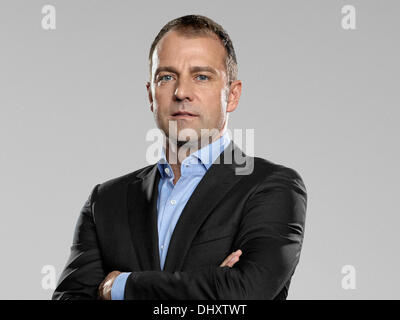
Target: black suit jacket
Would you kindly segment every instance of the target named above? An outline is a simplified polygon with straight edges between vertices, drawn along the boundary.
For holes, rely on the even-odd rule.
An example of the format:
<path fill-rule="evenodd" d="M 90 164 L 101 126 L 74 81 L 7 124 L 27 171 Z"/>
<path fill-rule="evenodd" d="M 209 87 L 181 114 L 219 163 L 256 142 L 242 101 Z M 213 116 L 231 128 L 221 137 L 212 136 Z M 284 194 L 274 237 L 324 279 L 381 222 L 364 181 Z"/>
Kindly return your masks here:
<path fill-rule="evenodd" d="M 302 180 L 296 171 L 260 158 L 246 156 L 232 141 L 204 176 L 188 201 L 174 229 L 165 263 L 164 270 L 160 270 L 157 223 L 157 210 L 158 184 L 160 177 L 156 164 L 95 186 L 80 214 L 75 231 L 69 259 L 60 277 L 53 299 L 96 299 L 98 286 L 110 271 L 132 272 L 127 281 L 125 289 L 125 299 L 286 299 L 291 278 L 299 261 L 304 234 L 306 210 L 306 191 Z M 228 254 L 240 248 L 244 253 L 232 268 L 219 266 Z M 251 174 L 236 174 L 239 167 L 235 152 L 254 164 Z"/>

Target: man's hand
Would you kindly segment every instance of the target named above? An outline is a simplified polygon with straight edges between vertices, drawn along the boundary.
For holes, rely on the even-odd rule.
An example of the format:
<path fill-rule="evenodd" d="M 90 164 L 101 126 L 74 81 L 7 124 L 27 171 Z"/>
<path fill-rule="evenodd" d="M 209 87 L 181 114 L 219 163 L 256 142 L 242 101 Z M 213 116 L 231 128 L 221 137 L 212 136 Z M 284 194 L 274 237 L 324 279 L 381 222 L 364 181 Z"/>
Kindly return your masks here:
<path fill-rule="evenodd" d="M 225 259 L 220 266 L 221 267 L 227 266 L 232 268 L 235 263 L 239 261 L 239 258 L 242 253 L 242 252 L 239 248 L 237 251 L 233 252 L 226 258 Z"/>
<path fill-rule="evenodd" d="M 114 272 L 109 273 L 99 286 L 98 291 L 98 298 L 101 300 L 111 300 L 111 291 L 113 283 L 115 279 L 121 272 L 117 271 L 112 271 Z"/>

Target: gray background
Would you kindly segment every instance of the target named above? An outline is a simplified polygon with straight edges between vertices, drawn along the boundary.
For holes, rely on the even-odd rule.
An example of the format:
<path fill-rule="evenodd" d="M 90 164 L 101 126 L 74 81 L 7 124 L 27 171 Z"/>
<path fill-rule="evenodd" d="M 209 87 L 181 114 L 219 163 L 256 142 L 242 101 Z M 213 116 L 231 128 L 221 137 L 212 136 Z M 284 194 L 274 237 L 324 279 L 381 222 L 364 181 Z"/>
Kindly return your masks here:
<path fill-rule="evenodd" d="M 194 13 L 207 15 L 222 25 L 230 34 L 238 56 L 239 77 L 243 82 L 243 91 L 239 107 L 230 117 L 229 129 L 255 128 L 255 155 L 295 168 L 304 178 L 309 194 L 305 240 L 300 262 L 291 284 L 288 299 L 399 299 L 400 261 L 397 249 L 399 216 L 398 202 L 400 170 L 399 133 L 399 1 L 387 1 L 155 1 L 2 1 L 0 5 L 0 207 L 1 217 L 0 232 L 2 288 L 0 294 L 1 299 L 50 299 L 52 292 L 41 287 L 42 265 L 55 265 L 58 277 L 68 258 L 74 228 L 80 210 L 94 185 L 147 165 L 145 152 L 150 143 L 145 141 L 146 130 L 155 127 L 147 99 L 145 83 L 148 79 L 147 55 L 152 40 L 166 22 L 181 15 Z M 41 7 L 46 4 L 55 5 L 57 12 L 57 30 L 47 32 L 41 28 Z M 347 31 L 341 27 L 341 7 L 346 4 L 355 5 L 357 12 L 357 30 Z M 343 290 L 341 268 L 348 264 L 356 268 L 356 290 Z"/>

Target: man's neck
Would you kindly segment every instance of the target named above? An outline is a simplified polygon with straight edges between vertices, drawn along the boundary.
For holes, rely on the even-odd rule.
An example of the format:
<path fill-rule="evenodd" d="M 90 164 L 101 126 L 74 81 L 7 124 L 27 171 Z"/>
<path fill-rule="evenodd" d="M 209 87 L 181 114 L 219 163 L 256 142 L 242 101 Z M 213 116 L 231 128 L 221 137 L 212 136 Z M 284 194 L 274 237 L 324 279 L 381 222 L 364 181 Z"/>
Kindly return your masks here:
<path fill-rule="evenodd" d="M 200 139 L 194 142 L 184 142 L 178 141 L 178 143 L 169 139 L 166 139 L 165 151 L 165 155 L 167 160 L 171 167 L 174 173 L 174 186 L 179 179 L 181 175 L 181 163 L 188 157 L 193 153 L 202 148 L 218 140 L 224 134 L 220 132 L 217 136 L 209 136 L 207 140 L 207 138 Z"/>

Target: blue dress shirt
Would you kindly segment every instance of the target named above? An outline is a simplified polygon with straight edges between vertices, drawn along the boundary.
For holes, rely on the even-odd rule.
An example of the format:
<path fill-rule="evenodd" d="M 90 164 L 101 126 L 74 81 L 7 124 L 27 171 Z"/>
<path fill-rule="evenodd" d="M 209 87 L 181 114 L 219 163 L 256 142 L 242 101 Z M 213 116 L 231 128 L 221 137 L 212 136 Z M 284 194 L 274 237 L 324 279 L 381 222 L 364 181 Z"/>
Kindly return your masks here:
<path fill-rule="evenodd" d="M 226 131 L 219 139 L 194 152 L 182 161 L 181 166 L 181 176 L 175 185 L 173 184 L 174 176 L 172 169 L 166 159 L 164 147 L 161 158 L 157 164 L 161 177 L 158 186 L 158 197 L 157 201 L 159 252 L 161 270 L 163 270 L 171 237 L 177 222 L 188 200 L 207 171 L 213 163 L 230 143 L 229 135 Z M 114 281 L 111 292 L 111 296 L 112 300 L 124 300 L 125 285 L 130 272 L 123 272 Z"/>

